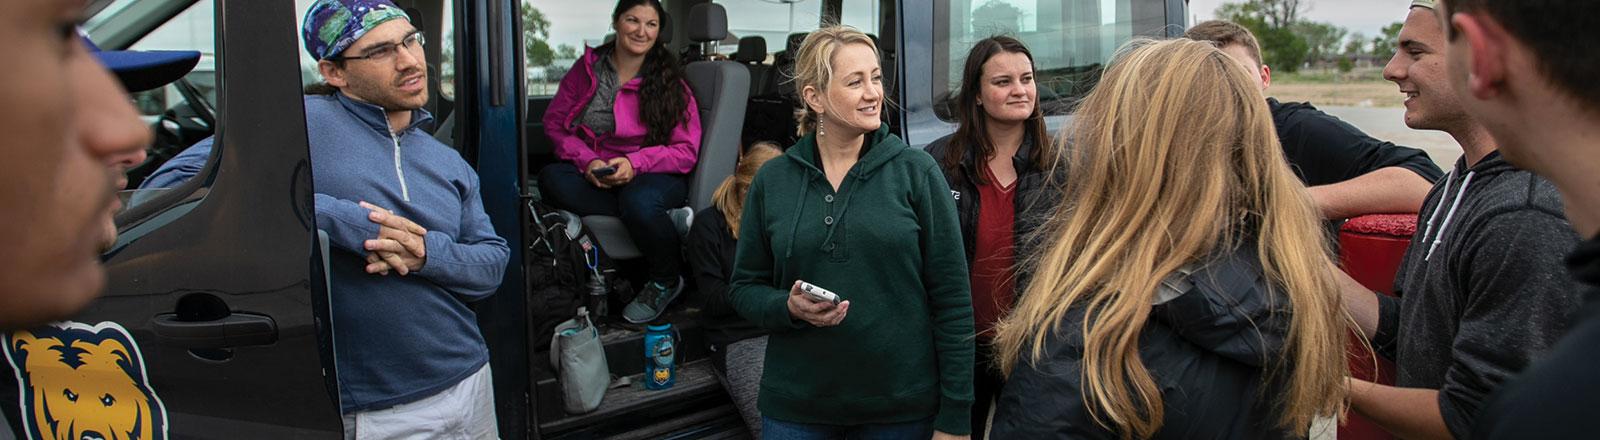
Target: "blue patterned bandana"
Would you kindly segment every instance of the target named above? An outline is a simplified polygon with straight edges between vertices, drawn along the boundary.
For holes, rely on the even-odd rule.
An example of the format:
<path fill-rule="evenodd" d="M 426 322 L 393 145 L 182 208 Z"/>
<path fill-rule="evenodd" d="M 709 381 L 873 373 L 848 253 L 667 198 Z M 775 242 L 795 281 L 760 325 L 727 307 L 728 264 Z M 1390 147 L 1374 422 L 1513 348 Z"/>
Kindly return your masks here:
<path fill-rule="evenodd" d="M 372 29 L 385 22 L 395 19 L 410 20 L 406 13 L 388 0 L 318 0 L 307 10 L 302 31 L 302 36 L 306 49 L 314 59 L 321 60 L 337 56 Z"/>

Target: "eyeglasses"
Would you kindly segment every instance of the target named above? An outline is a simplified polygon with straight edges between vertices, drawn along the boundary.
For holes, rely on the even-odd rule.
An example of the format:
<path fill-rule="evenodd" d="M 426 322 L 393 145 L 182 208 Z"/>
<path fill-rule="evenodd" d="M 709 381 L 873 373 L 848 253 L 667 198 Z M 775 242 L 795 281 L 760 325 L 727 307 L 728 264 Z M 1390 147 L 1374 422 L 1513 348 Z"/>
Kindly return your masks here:
<path fill-rule="evenodd" d="M 425 35 L 419 30 L 414 30 L 399 41 L 375 45 L 367 49 L 357 56 L 346 56 L 330 57 L 329 60 L 336 61 L 359 60 L 392 61 L 402 47 L 409 50 L 418 50 L 426 44 Z"/>

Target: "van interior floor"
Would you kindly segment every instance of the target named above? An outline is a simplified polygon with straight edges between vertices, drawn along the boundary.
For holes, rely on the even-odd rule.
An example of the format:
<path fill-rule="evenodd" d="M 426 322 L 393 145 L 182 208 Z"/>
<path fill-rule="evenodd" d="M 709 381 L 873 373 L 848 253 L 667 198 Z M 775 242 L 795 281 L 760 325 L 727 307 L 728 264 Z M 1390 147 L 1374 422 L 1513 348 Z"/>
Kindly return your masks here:
<path fill-rule="evenodd" d="M 582 414 L 568 414 L 563 410 L 561 386 L 549 364 L 549 352 L 534 353 L 535 367 L 532 372 L 535 385 L 534 410 L 537 416 L 540 439 L 582 439 L 595 438 L 618 439 L 745 439 L 750 437 L 731 401 L 716 377 L 704 331 L 698 323 L 699 310 L 676 305 L 657 322 L 670 322 L 676 331 L 677 368 L 674 387 L 662 390 L 649 390 L 644 387 L 645 371 L 644 325 L 625 323 L 617 315 L 599 319 L 608 367 L 613 378 L 613 384 L 596 410 Z"/>

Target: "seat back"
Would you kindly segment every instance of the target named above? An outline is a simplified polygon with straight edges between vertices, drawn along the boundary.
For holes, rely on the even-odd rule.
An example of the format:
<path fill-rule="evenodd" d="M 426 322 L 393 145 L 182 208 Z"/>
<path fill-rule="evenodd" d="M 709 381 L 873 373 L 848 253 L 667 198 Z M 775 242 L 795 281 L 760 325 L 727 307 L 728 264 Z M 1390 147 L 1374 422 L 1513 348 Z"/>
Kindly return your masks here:
<path fill-rule="evenodd" d="M 697 61 L 687 64 L 686 71 L 687 79 L 697 101 L 703 137 L 695 169 L 689 177 L 688 196 L 689 207 L 697 211 L 711 205 L 714 189 L 734 171 L 740 149 L 741 132 L 750 86 L 750 73 L 746 67 L 731 61 Z M 727 37 L 727 18 L 724 6 L 714 3 L 703 3 L 694 6 L 690 12 L 688 33 L 691 40 L 698 43 L 720 40 Z"/>
<path fill-rule="evenodd" d="M 770 73 L 773 67 L 764 63 L 767 57 L 766 40 L 760 36 L 748 36 L 740 39 L 738 49 L 733 58 L 737 62 L 745 66 L 750 71 L 750 87 L 749 96 L 761 96 L 764 92 L 763 88 L 766 78 Z"/>

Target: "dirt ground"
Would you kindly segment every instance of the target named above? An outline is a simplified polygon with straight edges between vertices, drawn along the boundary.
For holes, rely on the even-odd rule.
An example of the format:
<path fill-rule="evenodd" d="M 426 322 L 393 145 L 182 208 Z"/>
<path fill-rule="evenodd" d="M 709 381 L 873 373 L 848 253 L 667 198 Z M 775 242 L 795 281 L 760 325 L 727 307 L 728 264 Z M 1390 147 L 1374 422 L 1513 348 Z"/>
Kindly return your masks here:
<path fill-rule="evenodd" d="M 1404 97 L 1394 83 L 1380 80 L 1374 81 L 1342 82 L 1321 82 L 1275 81 L 1266 91 L 1267 95 L 1283 101 L 1309 102 L 1319 106 L 1380 107 L 1399 107 L 1403 105 Z"/>

